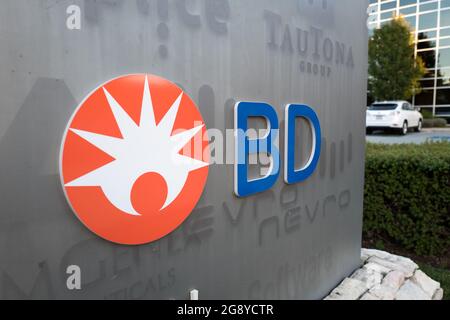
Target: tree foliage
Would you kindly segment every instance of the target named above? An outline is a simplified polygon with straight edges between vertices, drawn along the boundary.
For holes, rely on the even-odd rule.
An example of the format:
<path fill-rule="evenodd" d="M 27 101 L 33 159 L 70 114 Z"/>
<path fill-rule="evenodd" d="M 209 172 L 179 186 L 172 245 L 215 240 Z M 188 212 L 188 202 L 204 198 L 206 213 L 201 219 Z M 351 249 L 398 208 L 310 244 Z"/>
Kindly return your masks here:
<path fill-rule="evenodd" d="M 408 100 L 414 95 L 420 93 L 421 89 L 419 80 L 425 75 L 425 65 L 420 57 L 414 58 L 414 44 L 409 25 L 402 17 L 397 17 L 391 21 L 375 31 L 373 36 L 369 42 L 369 92 L 372 97 L 377 100 Z"/>

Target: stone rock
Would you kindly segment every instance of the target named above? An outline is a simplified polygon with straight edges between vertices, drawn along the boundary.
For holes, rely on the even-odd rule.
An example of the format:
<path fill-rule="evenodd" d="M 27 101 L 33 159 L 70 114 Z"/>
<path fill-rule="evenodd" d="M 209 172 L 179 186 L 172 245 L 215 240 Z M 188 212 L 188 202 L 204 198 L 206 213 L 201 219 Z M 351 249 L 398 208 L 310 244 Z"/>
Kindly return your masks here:
<path fill-rule="evenodd" d="M 361 255 L 361 258 L 362 264 L 365 264 L 366 262 L 371 256 L 367 254 L 366 255 L 363 248 Z"/>
<path fill-rule="evenodd" d="M 411 280 L 416 284 L 431 297 L 433 297 L 437 290 L 440 288 L 440 284 L 429 277 L 423 272 L 421 270 L 417 270 Z"/>
<path fill-rule="evenodd" d="M 408 258 L 395 255 L 382 251 L 370 249 L 363 249 L 362 252 L 364 256 L 368 256 L 373 258 L 377 258 L 399 265 L 408 270 L 416 270 L 419 268 L 418 265 Z"/>
<path fill-rule="evenodd" d="M 411 259 L 391 254 L 377 250 L 362 249 L 361 255 L 362 267 L 354 272 L 351 277 L 344 280 L 325 300 L 432 300 L 442 300 L 444 293 L 439 283 L 427 276 L 424 272 L 420 271 L 417 265 Z"/>
<path fill-rule="evenodd" d="M 443 299 L 443 296 L 444 292 L 442 288 L 439 288 L 433 296 L 432 300 L 439 300 L 439 301 Z"/>
<path fill-rule="evenodd" d="M 346 278 L 336 289 L 331 292 L 331 294 L 324 300 L 358 300 L 363 294 L 367 292 L 367 289 L 365 283 L 359 280 L 355 279 Z"/>
<path fill-rule="evenodd" d="M 394 300 L 396 296 L 397 290 L 389 286 L 381 285 L 377 285 L 368 292 L 380 300 Z"/>
<path fill-rule="evenodd" d="M 379 258 L 375 256 L 370 258 L 369 259 L 368 261 L 382 266 L 389 269 L 390 271 L 394 271 L 394 270 L 402 272 L 405 276 L 407 278 L 411 278 L 417 269 L 417 265 L 413 264 L 410 264 L 403 261 L 398 261 L 394 262 L 389 260 Z"/>
<path fill-rule="evenodd" d="M 360 300 L 380 300 L 379 298 L 375 296 L 370 293 L 367 293 L 363 295 Z"/>
<path fill-rule="evenodd" d="M 397 255 L 397 260 L 394 262 L 397 264 L 408 270 L 412 270 L 413 273 L 420 268 L 419 267 L 419 266 L 410 259 L 409 258 L 399 257 Z"/>
<path fill-rule="evenodd" d="M 397 293 L 396 298 L 396 300 L 431 300 L 431 297 L 416 284 L 412 281 L 411 280 L 407 280 Z"/>
<path fill-rule="evenodd" d="M 378 257 L 381 259 L 387 259 L 392 255 L 386 252 L 378 250 L 372 249 L 362 249 L 362 255 L 369 257 Z"/>
<path fill-rule="evenodd" d="M 381 274 L 383 276 L 387 275 L 390 271 L 391 273 L 391 269 L 385 267 L 381 265 L 371 262 L 370 262 L 365 265 L 364 266 L 363 268 L 368 270 L 372 270 L 376 272 Z"/>
<path fill-rule="evenodd" d="M 383 278 L 383 275 L 379 272 L 373 269 L 362 268 L 362 269 L 357 270 L 351 277 L 352 279 L 356 279 L 361 281 L 365 283 L 368 290 L 376 285 L 380 284 Z"/>
<path fill-rule="evenodd" d="M 392 271 L 386 275 L 386 276 L 383 280 L 382 285 L 388 287 L 395 289 L 393 290 L 398 290 L 403 284 L 405 281 L 405 276 L 402 272 L 395 270 L 396 271 Z"/>

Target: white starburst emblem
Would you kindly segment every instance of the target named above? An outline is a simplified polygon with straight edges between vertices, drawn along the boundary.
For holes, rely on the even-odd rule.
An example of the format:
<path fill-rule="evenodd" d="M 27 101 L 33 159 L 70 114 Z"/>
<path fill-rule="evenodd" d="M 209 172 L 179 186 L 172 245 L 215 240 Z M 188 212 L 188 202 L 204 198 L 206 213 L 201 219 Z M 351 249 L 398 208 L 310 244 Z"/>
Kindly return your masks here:
<path fill-rule="evenodd" d="M 161 121 L 157 125 L 155 117 L 148 79 L 146 76 L 139 126 L 134 121 L 103 86 L 103 90 L 120 131 L 123 138 L 113 137 L 76 129 L 69 130 L 114 158 L 115 160 L 76 179 L 66 184 L 65 187 L 100 187 L 109 201 L 117 208 L 129 215 L 140 216 L 133 206 L 131 199 L 132 188 L 136 181 L 143 175 L 149 173 L 157 173 L 165 180 L 167 187 L 167 194 L 165 202 L 161 209 L 165 209 L 176 199 L 183 189 L 190 172 L 209 166 L 209 164 L 181 154 L 181 150 L 203 129 L 204 125 L 199 126 L 174 134 L 173 129 L 183 96 L 182 92 Z"/>

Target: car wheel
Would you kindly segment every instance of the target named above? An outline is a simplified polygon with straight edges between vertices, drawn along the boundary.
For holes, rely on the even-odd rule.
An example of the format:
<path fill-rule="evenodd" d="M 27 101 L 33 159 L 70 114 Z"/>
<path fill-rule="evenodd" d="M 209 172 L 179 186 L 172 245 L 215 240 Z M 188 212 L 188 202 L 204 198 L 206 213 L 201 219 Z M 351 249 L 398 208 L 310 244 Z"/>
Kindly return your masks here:
<path fill-rule="evenodd" d="M 408 123 L 406 120 L 403 124 L 403 125 L 401 129 L 400 134 L 404 136 L 407 135 L 409 129 L 408 127 Z"/>
<path fill-rule="evenodd" d="M 419 120 L 419 123 L 417 129 L 416 127 L 416 132 L 420 132 L 419 133 L 422 131 L 423 125 L 423 121 L 421 120 Z"/>

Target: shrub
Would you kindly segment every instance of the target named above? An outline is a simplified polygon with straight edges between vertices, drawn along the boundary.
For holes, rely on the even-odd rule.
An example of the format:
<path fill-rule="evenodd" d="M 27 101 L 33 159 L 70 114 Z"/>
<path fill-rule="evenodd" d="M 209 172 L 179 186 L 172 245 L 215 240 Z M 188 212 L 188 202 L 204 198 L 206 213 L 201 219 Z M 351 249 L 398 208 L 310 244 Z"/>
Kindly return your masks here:
<path fill-rule="evenodd" d="M 429 110 L 423 109 L 425 110 L 421 110 L 422 115 L 424 119 L 434 119 L 433 112 Z"/>
<path fill-rule="evenodd" d="M 432 119 L 424 119 L 423 123 L 423 127 L 426 128 L 439 128 L 446 127 L 447 123 L 448 122 L 444 119 L 440 118 L 434 118 Z"/>
<path fill-rule="evenodd" d="M 390 146 L 369 144 L 367 148 L 366 173 L 364 213 L 364 233 L 376 239 L 389 239 L 421 255 L 435 255 L 444 252 L 450 245 L 450 143 L 435 143 L 420 145 L 396 145 Z"/>

